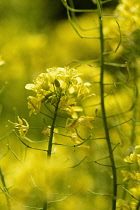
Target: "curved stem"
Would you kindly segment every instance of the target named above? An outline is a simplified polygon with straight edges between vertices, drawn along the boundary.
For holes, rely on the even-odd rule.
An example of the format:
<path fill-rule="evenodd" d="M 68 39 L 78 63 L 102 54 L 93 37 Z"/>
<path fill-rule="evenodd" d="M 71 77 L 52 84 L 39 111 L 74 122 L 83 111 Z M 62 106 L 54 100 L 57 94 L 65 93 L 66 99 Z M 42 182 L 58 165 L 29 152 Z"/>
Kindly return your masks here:
<path fill-rule="evenodd" d="M 101 64 L 100 71 L 100 89 L 101 105 L 102 115 L 104 127 L 105 134 L 108 148 L 110 160 L 112 170 L 113 180 L 113 195 L 112 206 L 112 210 L 114 210 L 116 209 L 116 205 L 117 189 L 117 178 L 115 162 L 114 157 L 113 151 L 112 149 L 110 136 L 108 127 L 107 116 L 105 107 L 104 92 L 105 94 L 104 87 L 104 68 L 105 64 L 104 59 L 104 39 L 103 28 L 102 11 L 101 7 L 100 0 L 97 0 L 98 15 L 99 19 L 99 23 L 100 41 L 100 66 Z"/>
<path fill-rule="evenodd" d="M 12 208 L 10 201 L 9 191 L 8 190 L 6 185 L 5 180 L 1 167 L 0 168 L 0 177 L 3 187 L 4 190 L 2 190 L 5 194 L 7 202 L 7 206 L 9 210 L 13 209 Z"/>

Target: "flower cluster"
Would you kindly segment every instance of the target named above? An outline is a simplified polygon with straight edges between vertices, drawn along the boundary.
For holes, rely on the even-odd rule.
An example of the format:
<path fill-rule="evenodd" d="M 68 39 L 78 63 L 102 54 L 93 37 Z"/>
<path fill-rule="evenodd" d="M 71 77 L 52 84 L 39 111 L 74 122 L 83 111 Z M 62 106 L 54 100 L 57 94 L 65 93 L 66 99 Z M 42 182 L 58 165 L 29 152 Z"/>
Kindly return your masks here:
<path fill-rule="evenodd" d="M 121 170 L 121 174 L 122 173 L 124 178 L 123 181 L 127 181 L 127 187 L 128 185 L 128 181 L 131 181 L 129 182 L 130 186 L 129 189 L 125 189 L 124 187 L 124 190 L 130 194 L 132 198 L 128 201 L 120 199 L 117 202 L 117 207 L 121 209 L 129 209 L 127 210 L 134 209 L 139 209 L 138 206 L 139 208 L 140 190 L 140 184 L 139 186 L 140 178 L 140 173 L 139 169 L 140 165 L 140 152 L 139 154 L 140 145 L 137 146 L 136 145 L 133 151 L 130 155 L 125 157 L 124 160 L 126 163 L 131 164 L 132 168 L 133 166 L 133 171 L 130 167 L 128 172 L 128 170 Z"/>
<path fill-rule="evenodd" d="M 85 126 L 91 129 L 93 128 L 93 126 L 91 122 L 94 120 L 94 117 L 85 116 L 81 116 L 78 118 L 72 119 L 68 118 L 66 124 L 66 128 L 67 132 L 70 132 L 71 134 L 71 139 L 77 144 L 81 142 L 81 138 L 78 134 L 78 128 L 82 126 Z"/>
<path fill-rule="evenodd" d="M 30 116 L 32 113 L 36 114 L 40 112 L 41 106 L 41 105 L 45 103 L 49 103 L 55 107 L 59 100 L 59 110 L 61 110 L 65 111 L 74 118 L 78 117 L 77 116 L 77 112 L 81 112 L 83 110 L 81 107 L 77 106 L 77 103 L 90 96 L 90 91 L 89 89 L 90 83 L 84 83 L 81 78 L 80 76 L 81 74 L 75 69 L 71 69 L 67 67 L 66 68 L 62 68 L 58 67 L 59 68 L 51 68 L 46 70 L 46 73 L 41 73 L 36 79 L 33 84 L 27 84 L 25 87 L 26 89 L 34 91 L 36 95 L 34 96 L 29 96 L 28 99 L 28 107 L 31 111 L 30 112 Z"/>
<path fill-rule="evenodd" d="M 120 4 L 118 5 L 116 9 L 116 13 L 118 13 L 120 18 L 120 20 L 122 23 L 121 28 L 128 33 L 131 32 L 131 33 L 135 30 L 140 27 L 140 6 L 139 1 L 135 0 L 122 0 Z M 126 23 L 127 21 L 127 25 Z"/>
<path fill-rule="evenodd" d="M 124 181 L 129 180 L 131 180 L 140 181 L 140 175 L 139 171 L 140 161 L 140 154 L 137 152 L 140 147 L 140 145 L 136 146 L 135 147 L 135 148 L 133 152 L 128 156 L 125 157 L 124 160 L 126 163 L 134 164 L 134 167 L 135 165 L 137 171 L 134 170 L 132 173 L 126 170 L 123 170 L 121 171 L 124 177 Z"/>
<path fill-rule="evenodd" d="M 140 5 L 139 1 L 135 0 L 121 0 L 119 4 L 117 6 L 113 13 L 117 20 L 118 24 L 116 22 L 114 18 L 110 19 L 111 20 L 105 19 L 104 23 L 105 21 L 104 33 L 105 37 L 114 37 L 115 39 L 110 40 L 106 41 L 107 50 L 109 51 L 113 51 L 116 50 L 117 49 L 117 52 L 116 54 L 110 54 L 111 57 L 114 58 L 117 56 L 120 56 L 120 52 L 121 54 L 125 49 L 127 45 L 127 48 L 130 44 L 130 48 L 132 45 L 133 47 L 134 48 L 136 44 L 135 43 L 136 36 L 135 32 L 138 32 L 140 28 Z M 122 40 L 121 44 L 118 49 L 117 48 L 118 44 L 119 44 L 120 35 Z M 137 35 L 138 37 L 140 36 L 138 35 Z M 132 57 L 131 53 L 130 54 Z"/>

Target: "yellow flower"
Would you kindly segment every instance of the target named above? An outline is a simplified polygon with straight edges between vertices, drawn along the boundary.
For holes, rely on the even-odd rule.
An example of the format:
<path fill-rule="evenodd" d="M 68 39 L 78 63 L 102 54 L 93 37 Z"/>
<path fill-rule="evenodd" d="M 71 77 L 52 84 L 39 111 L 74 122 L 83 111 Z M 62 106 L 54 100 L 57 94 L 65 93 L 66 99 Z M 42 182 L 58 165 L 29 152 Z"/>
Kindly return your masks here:
<path fill-rule="evenodd" d="M 130 206 L 128 205 L 130 204 L 125 203 L 127 202 L 121 199 L 118 199 L 117 202 L 117 208 L 121 210 L 131 210 Z"/>
<path fill-rule="evenodd" d="M 92 96 L 93 95 L 95 94 L 90 94 L 90 91 L 89 86 L 91 86 L 91 84 L 89 83 L 81 83 L 78 88 L 77 100 L 80 101 Z"/>
<path fill-rule="evenodd" d="M 121 170 L 121 174 L 122 173 L 124 177 L 123 181 L 130 180 L 128 179 L 133 179 L 133 174 L 128 171 L 124 170 Z"/>
<path fill-rule="evenodd" d="M 131 153 L 128 157 L 127 155 L 124 159 L 125 162 L 130 163 L 135 163 L 139 165 L 140 167 L 140 154 L 137 154 L 137 150 L 138 148 L 139 150 L 140 146 L 135 146 L 135 151 L 134 149 L 133 153 Z"/>
<path fill-rule="evenodd" d="M 24 118 L 20 119 L 18 115 L 18 123 L 14 123 L 10 121 L 8 122 L 10 122 L 15 126 L 13 127 L 19 129 L 19 133 L 21 138 L 24 138 L 27 133 L 29 129 L 29 124 L 28 123 Z M 25 124 L 26 125 L 23 124 L 24 122 Z"/>
<path fill-rule="evenodd" d="M 130 189 L 130 193 L 137 199 L 139 200 L 140 198 L 140 185 L 137 185 L 137 186 Z"/>
<path fill-rule="evenodd" d="M 31 109 L 29 115 L 30 117 L 32 113 L 36 114 L 40 112 L 41 103 L 41 99 L 42 100 L 44 99 L 33 97 L 34 96 L 29 96 L 28 99 L 29 100 L 28 105 L 28 109 Z"/>
<path fill-rule="evenodd" d="M 94 117 L 85 116 L 81 116 L 78 120 L 79 124 L 83 125 L 90 128 L 91 130 L 93 127 L 93 126 L 91 122 L 94 120 Z"/>
<path fill-rule="evenodd" d="M 70 119 L 69 117 L 66 123 L 66 127 L 67 131 L 71 131 L 72 133 L 76 133 L 75 132 L 79 126 L 80 127 L 82 125 L 90 128 L 91 130 L 93 127 L 93 126 L 91 122 L 92 121 L 94 120 L 94 117 L 85 116 L 81 116 L 78 118 Z"/>
<path fill-rule="evenodd" d="M 81 107 L 77 106 L 68 106 L 68 107 L 64 109 L 69 115 L 72 115 L 70 116 L 74 119 L 77 119 L 78 117 L 77 112 L 82 112 L 83 110 Z"/>
<path fill-rule="evenodd" d="M 71 139 L 75 142 L 74 143 L 78 144 L 81 143 L 81 139 L 77 136 L 77 133 L 72 133 L 71 135 Z"/>
<path fill-rule="evenodd" d="M 131 179 L 136 181 L 140 181 L 140 173 L 139 173 L 135 171 L 132 172 L 134 173 L 130 173 L 130 172 L 125 170 L 121 170 L 122 175 L 123 173 L 124 178 L 123 182 L 124 181 Z"/>
<path fill-rule="evenodd" d="M 50 125 L 48 126 L 47 127 L 43 129 L 42 133 L 46 136 L 49 137 L 50 136 L 50 132 L 51 126 Z M 56 128 L 54 128 L 54 132 L 57 133 L 58 133 L 58 129 Z"/>
<path fill-rule="evenodd" d="M 137 29 L 138 27 L 139 29 L 140 23 L 139 24 L 140 16 L 140 5 L 138 1 L 136 0 L 122 0 L 122 4 L 121 2 L 117 7 L 116 11 L 118 12 L 120 17 L 121 17 L 123 23 L 125 23 L 127 21 L 128 24 L 124 24 L 124 26 L 122 25 L 124 31 L 124 27 L 126 32 L 126 28 L 128 32 L 129 30 L 129 28 L 131 32 Z"/>

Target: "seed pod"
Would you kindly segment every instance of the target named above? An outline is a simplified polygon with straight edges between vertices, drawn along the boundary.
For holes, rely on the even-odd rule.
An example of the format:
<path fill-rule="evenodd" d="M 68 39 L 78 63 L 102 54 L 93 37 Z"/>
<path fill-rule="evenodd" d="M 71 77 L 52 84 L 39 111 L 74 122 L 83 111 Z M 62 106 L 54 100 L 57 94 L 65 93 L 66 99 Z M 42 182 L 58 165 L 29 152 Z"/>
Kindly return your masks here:
<path fill-rule="evenodd" d="M 56 79 L 55 78 L 54 83 L 56 87 L 60 87 L 60 82 Z"/>

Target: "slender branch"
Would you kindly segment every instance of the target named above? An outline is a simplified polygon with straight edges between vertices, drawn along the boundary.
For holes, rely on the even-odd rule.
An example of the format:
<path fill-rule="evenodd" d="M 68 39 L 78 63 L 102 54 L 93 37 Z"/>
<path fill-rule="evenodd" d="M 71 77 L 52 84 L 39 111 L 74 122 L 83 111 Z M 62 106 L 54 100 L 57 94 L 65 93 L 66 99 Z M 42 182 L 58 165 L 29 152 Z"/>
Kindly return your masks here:
<path fill-rule="evenodd" d="M 63 5 L 67 8 L 67 10 L 74 12 L 93 12 L 97 10 L 89 9 L 85 9 L 87 10 L 83 9 L 76 9 L 71 7 L 67 4 L 67 0 L 61 0 Z"/>
<path fill-rule="evenodd" d="M 80 162 L 75 165 L 74 165 L 68 168 L 74 168 L 80 165 L 87 157 L 86 155 Z"/>
<path fill-rule="evenodd" d="M 47 152 L 49 150 L 38 148 L 32 147 L 24 142 L 20 137 L 20 135 L 19 137 L 15 131 L 14 132 L 18 138 L 22 143 L 22 144 L 28 148 L 35 150 L 43 151 Z"/>

